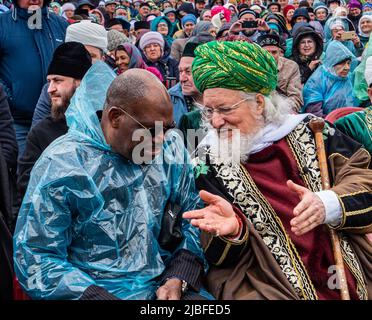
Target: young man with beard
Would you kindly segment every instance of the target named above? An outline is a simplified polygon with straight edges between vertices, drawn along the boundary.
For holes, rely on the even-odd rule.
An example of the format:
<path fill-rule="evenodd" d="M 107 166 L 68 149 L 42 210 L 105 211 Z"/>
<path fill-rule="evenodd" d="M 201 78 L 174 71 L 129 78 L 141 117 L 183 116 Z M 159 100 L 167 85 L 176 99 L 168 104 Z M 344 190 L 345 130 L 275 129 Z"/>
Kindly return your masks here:
<path fill-rule="evenodd" d="M 46 148 L 56 139 L 66 133 L 68 129 L 64 113 L 70 104 L 70 100 L 85 74 L 92 64 L 92 60 L 90 54 L 81 43 L 75 42 L 67 42 L 58 47 L 54 53 L 53 58 L 49 66 L 47 78 L 49 84 L 48 93 L 51 99 L 51 115 L 39 122 L 29 133 L 27 137 L 25 151 L 19 160 L 18 165 L 18 182 L 19 196 L 23 198 L 29 181 L 30 173 L 35 163 Z"/>
<path fill-rule="evenodd" d="M 89 20 L 83 20 L 80 22 L 69 25 L 66 32 L 65 42 L 77 42 L 83 44 L 85 48 L 89 53 L 93 63 L 100 61 L 104 61 L 113 68 L 112 62 L 115 66 L 115 61 L 105 53 L 107 50 L 108 43 L 107 36 L 107 32 L 104 27 Z M 51 103 L 48 92 L 48 84 L 45 84 L 42 90 L 37 104 L 34 113 L 32 121 L 31 129 L 40 121 L 50 115 Z"/>
<path fill-rule="evenodd" d="M 196 48 L 192 71 L 195 85 L 203 95 L 205 117 L 215 130 L 208 143 L 198 149 L 198 156 L 194 161 L 198 187 L 201 198 L 207 206 L 203 209 L 185 213 L 183 217 L 191 220 L 191 224 L 202 229 L 202 242 L 210 267 L 207 277 L 207 288 L 218 299 L 280 299 L 329 300 L 340 299 L 339 285 L 335 284 L 335 264 L 330 235 L 326 225 L 337 230 L 340 239 L 347 283 L 351 299 L 372 299 L 372 248 L 365 235 L 372 230 L 372 181 L 371 156 L 362 146 L 346 136 L 329 124 L 325 125 L 323 133 L 327 160 L 330 171 L 330 190 L 323 190 L 314 136 L 308 122 L 315 117 L 309 114 L 290 114 L 287 102 L 275 93 L 277 82 L 277 65 L 274 58 L 265 50 L 256 45 L 245 42 L 211 42 Z M 244 144 L 240 154 L 227 157 L 215 152 L 211 146 L 220 145 L 220 138 L 224 132 L 227 142 L 232 142 L 235 130 L 250 143 Z"/>

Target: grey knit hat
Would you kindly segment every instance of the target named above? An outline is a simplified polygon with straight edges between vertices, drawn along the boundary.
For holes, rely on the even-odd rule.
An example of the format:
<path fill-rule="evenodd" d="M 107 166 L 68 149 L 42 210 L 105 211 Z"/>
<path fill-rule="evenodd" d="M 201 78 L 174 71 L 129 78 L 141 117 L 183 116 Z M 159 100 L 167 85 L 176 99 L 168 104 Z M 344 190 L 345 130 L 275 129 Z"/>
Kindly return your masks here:
<path fill-rule="evenodd" d="M 108 51 L 112 51 L 114 50 L 120 45 L 127 42 L 130 42 L 128 38 L 122 33 L 116 30 L 109 30 L 107 34 L 108 45 L 107 46 Z"/>

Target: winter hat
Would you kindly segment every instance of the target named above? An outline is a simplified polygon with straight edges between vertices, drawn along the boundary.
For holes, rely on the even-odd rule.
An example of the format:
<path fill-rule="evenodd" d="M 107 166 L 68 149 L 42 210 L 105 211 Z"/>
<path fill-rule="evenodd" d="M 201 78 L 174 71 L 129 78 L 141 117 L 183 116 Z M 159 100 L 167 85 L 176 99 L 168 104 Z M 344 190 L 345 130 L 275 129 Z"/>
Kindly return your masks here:
<path fill-rule="evenodd" d="M 292 5 L 286 5 L 283 10 L 283 14 L 286 19 L 287 14 L 289 10 L 296 10 L 296 8 Z"/>
<path fill-rule="evenodd" d="M 292 17 L 291 22 L 292 26 L 294 24 L 297 17 L 305 17 L 308 23 L 310 21 L 310 17 L 306 8 L 298 8 L 300 9 L 296 9 Z"/>
<path fill-rule="evenodd" d="M 119 1 L 113 0 L 105 0 L 105 6 L 112 4 L 119 4 Z"/>
<path fill-rule="evenodd" d="M 128 38 L 122 33 L 116 30 L 109 30 L 107 34 L 108 43 L 107 47 L 108 51 L 112 51 L 114 50 L 120 45 L 127 42 L 130 42 Z"/>
<path fill-rule="evenodd" d="M 214 6 L 211 11 L 211 14 L 212 18 L 216 15 L 220 13 L 222 13 L 225 18 L 227 22 L 230 22 L 231 18 L 231 11 L 228 9 L 222 6 Z"/>
<path fill-rule="evenodd" d="M 363 6 L 363 10 L 368 7 L 371 8 L 372 8 L 372 4 L 370 3 L 365 3 Z"/>
<path fill-rule="evenodd" d="M 62 13 L 63 13 L 68 10 L 73 10 L 74 12 L 76 8 L 75 7 L 73 3 L 66 3 L 61 7 Z"/>
<path fill-rule="evenodd" d="M 182 27 L 188 22 L 191 22 L 195 24 L 197 23 L 197 18 L 192 14 L 188 14 L 186 15 L 181 19 L 181 23 Z"/>
<path fill-rule="evenodd" d="M 196 12 L 195 11 L 192 3 L 188 2 L 185 2 L 181 4 L 178 9 L 178 12 L 181 12 L 182 11 L 188 14 L 192 14 Z"/>
<path fill-rule="evenodd" d="M 314 12 L 315 14 L 317 10 L 320 9 L 324 9 L 328 12 L 326 13 L 329 13 L 329 8 L 322 2 L 318 2 L 313 6 Z"/>
<path fill-rule="evenodd" d="M 254 11 L 250 9 L 245 9 L 241 11 L 240 10 L 238 17 L 240 19 L 241 19 L 243 15 L 247 14 L 251 14 L 255 16 L 255 18 L 258 18 L 258 14 Z"/>
<path fill-rule="evenodd" d="M 361 10 L 362 10 L 362 5 L 359 1 L 355 0 L 350 0 L 348 4 L 347 3 L 347 7 L 350 9 L 353 8 L 357 8 Z"/>
<path fill-rule="evenodd" d="M 159 44 L 162 49 L 164 49 L 164 45 L 165 45 L 163 36 L 159 33 L 157 32 L 151 31 L 146 33 L 141 37 L 141 38 L 139 42 L 139 46 L 142 51 L 143 51 L 146 46 L 153 43 Z"/>
<path fill-rule="evenodd" d="M 182 54 L 182 57 L 191 57 L 195 58 L 195 54 L 194 52 L 196 48 L 201 44 L 194 42 L 192 42 L 188 41 L 186 44 Z"/>
<path fill-rule="evenodd" d="M 263 10 L 263 8 L 258 5 L 253 5 L 249 8 L 252 10 L 256 12 L 255 10 L 259 10 L 260 11 L 259 14 L 261 14 Z"/>
<path fill-rule="evenodd" d="M 173 13 L 176 15 L 177 12 L 176 9 L 175 9 L 171 7 L 167 8 L 166 8 L 163 13 L 166 17 L 168 15 L 166 14 Z"/>
<path fill-rule="evenodd" d="M 48 68 L 47 75 L 59 75 L 73 78 L 78 79 L 82 79 L 92 64 L 92 60 L 90 54 L 85 48 L 83 44 L 76 42 L 67 42 L 57 47 L 53 54 L 53 57 Z"/>
<path fill-rule="evenodd" d="M 140 29 L 146 29 L 150 30 L 150 23 L 147 21 L 136 21 L 134 24 L 134 30 L 136 31 Z"/>
<path fill-rule="evenodd" d="M 107 32 L 104 27 L 100 25 L 89 20 L 84 20 L 72 24 L 67 27 L 66 32 L 65 42 L 69 42 L 74 41 L 82 43 L 84 45 L 88 45 L 99 48 L 105 52 L 107 51 Z"/>

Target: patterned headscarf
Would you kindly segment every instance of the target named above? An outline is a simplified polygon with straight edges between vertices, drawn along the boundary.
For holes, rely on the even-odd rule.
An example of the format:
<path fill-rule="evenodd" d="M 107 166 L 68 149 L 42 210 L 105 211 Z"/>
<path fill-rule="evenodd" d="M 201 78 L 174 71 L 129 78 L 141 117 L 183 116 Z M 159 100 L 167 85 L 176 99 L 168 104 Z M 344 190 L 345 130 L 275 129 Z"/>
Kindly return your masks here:
<path fill-rule="evenodd" d="M 115 55 L 117 50 L 122 50 L 123 47 L 125 51 L 128 55 L 130 59 L 129 66 L 128 64 L 128 69 L 137 68 L 146 69 L 147 67 L 138 48 L 132 44 L 128 43 L 123 43 L 122 45 L 118 46 L 115 52 Z"/>
<path fill-rule="evenodd" d="M 193 80 L 198 90 L 202 92 L 210 88 L 223 88 L 248 92 L 261 93 L 268 96 L 277 86 L 277 64 L 274 58 L 268 52 L 257 45 L 249 43 L 244 41 L 222 42 L 213 41 L 197 47 L 195 51 L 196 56 L 193 62 L 192 67 Z"/>

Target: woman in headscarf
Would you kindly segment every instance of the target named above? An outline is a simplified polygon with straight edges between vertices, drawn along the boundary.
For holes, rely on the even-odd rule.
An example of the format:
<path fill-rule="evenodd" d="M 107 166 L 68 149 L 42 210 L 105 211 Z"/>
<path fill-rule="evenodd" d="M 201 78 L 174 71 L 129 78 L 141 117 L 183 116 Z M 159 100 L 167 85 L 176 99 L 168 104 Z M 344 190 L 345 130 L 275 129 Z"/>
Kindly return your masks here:
<path fill-rule="evenodd" d="M 304 84 L 320 64 L 320 58 L 322 54 L 323 50 L 323 40 L 317 33 L 310 25 L 306 23 L 302 23 L 294 29 L 293 34 L 292 58 L 298 65 L 300 70 L 301 78 L 301 83 Z"/>
<path fill-rule="evenodd" d="M 342 36 L 345 31 L 355 31 L 354 27 L 352 23 L 348 18 L 344 17 L 333 17 L 328 19 L 326 23 L 324 28 L 325 40 L 325 50 L 327 49 L 328 45 L 332 40 L 336 40 L 343 44 L 346 47 L 357 57 L 361 56 L 364 48 L 362 43 L 357 35 L 351 40 L 343 40 L 343 36 Z"/>
<path fill-rule="evenodd" d="M 372 15 L 368 14 L 364 14 L 360 19 L 359 21 L 358 30 L 360 30 L 359 33 L 359 37 L 364 47 L 368 43 L 371 31 L 372 31 Z"/>
<path fill-rule="evenodd" d="M 322 2 L 317 2 L 314 6 L 314 12 L 316 19 L 316 21 L 319 21 L 324 28 L 324 26 L 329 16 L 329 8 Z"/>
<path fill-rule="evenodd" d="M 160 72 L 156 68 L 152 67 L 148 67 L 144 61 L 141 54 L 139 50 L 135 45 L 128 43 L 123 43 L 116 48 L 115 53 L 115 59 L 117 67 L 114 71 L 119 75 L 132 68 L 137 68 L 144 69 L 155 74 L 162 82 L 163 80 Z"/>
<path fill-rule="evenodd" d="M 50 8 L 56 15 L 61 16 L 62 13 L 61 6 L 58 2 L 51 2 L 49 6 Z"/>
<path fill-rule="evenodd" d="M 350 106 L 355 107 L 359 106 L 359 102 L 353 94 L 353 72 L 358 63 L 355 57 L 350 50 L 343 46 L 341 42 L 333 40 L 329 44 L 322 65 L 314 72 L 305 85 L 303 90 L 304 104 L 303 112 L 312 113 L 323 118 L 332 111 L 338 108 Z"/>
<path fill-rule="evenodd" d="M 295 7 L 292 5 L 288 5 L 284 7 L 283 11 L 283 15 L 286 21 L 286 26 L 288 31 L 291 31 L 292 29 L 291 20 L 295 11 Z"/>
<path fill-rule="evenodd" d="M 67 1 L 61 8 L 62 13 L 62 17 L 63 17 L 67 20 L 71 19 L 73 17 L 75 9 L 75 7 L 73 3 L 68 3 Z"/>
<path fill-rule="evenodd" d="M 173 27 L 172 23 L 167 17 L 163 16 L 160 16 L 151 21 L 150 27 L 151 31 L 156 31 L 163 35 L 165 41 L 167 42 L 169 46 L 172 46 L 172 44 L 174 40 L 172 37 L 173 31 Z"/>
<path fill-rule="evenodd" d="M 105 26 L 105 19 L 103 13 L 98 9 L 94 9 L 90 11 L 90 14 L 95 16 L 96 18 L 97 23 L 103 26 Z"/>
<path fill-rule="evenodd" d="M 181 22 L 182 30 L 177 31 L 174 35 L 173 38 L 176 39 L 189 38 L 197 22 L 197 18 L 192 14 L 186 14 L 181 20 Z"/>

